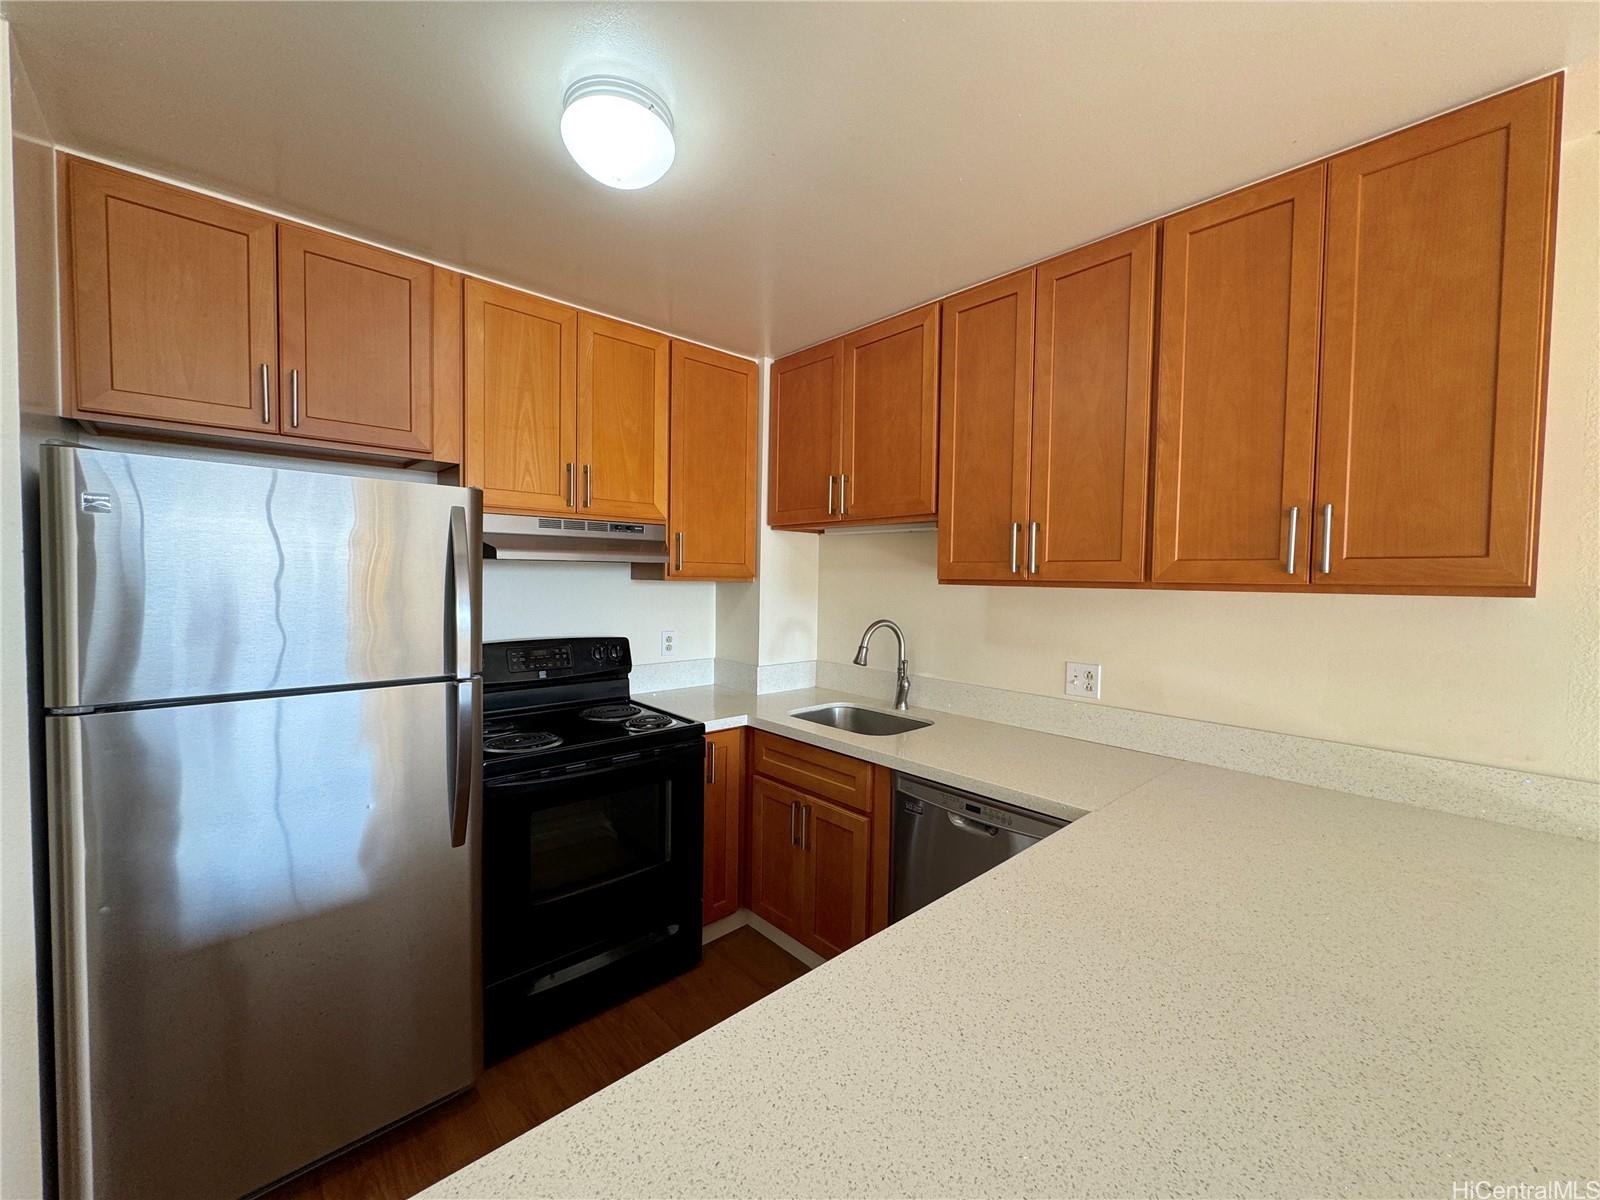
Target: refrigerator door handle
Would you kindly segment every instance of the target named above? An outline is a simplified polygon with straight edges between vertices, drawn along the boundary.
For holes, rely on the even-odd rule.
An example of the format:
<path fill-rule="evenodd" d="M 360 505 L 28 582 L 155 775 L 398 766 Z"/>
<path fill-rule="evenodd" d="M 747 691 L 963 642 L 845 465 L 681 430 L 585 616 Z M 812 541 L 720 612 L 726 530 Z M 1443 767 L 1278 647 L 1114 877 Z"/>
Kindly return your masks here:
<path fill-rule="evenodd" d="M 455 704 L 452 764 L 453 775 L 450 810 L 451 847 L 460 847 L 466 844 L 469 818 L 479 767 L 476 759 L 479 752 L 482 695 L 480 683 L 474 678 L 455 683 Z"/>
<path fill-rule="evenodd" d="M 466 509 L 462 506 L 452 506 L 450 513 L 451 584 L 453 605 L 453 662 L 451 669 L 458 680 L 467 680 L 475 674 L 473 658 L 475 620 L 472 565 Z"/>

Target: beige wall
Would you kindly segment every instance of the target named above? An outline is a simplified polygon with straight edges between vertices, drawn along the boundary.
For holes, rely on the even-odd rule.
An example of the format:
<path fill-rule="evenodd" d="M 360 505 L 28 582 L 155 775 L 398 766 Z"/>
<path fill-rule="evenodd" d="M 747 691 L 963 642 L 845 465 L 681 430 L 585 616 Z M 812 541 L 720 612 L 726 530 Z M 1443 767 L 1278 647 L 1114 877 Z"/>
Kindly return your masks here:
<path fill-rule="evenodd" d="M 51 196 L 47 150 L 13 135 L 40 135 L 38 111 L 20 67 L 12 58 L 9 25 L 0 19 L 0 1197 L 39 1196 L 43 1186 L 33 859 L 34 797 L 30 773 L 32 754 L 27 682 L 28 662 L 25 610 L 23 391 L 37 382 L 40 353 L 53 363 L 53 351 L 46 345 L 23 346 L 21 335 L 36 328 L 31 314 L 19 314 L 19 294 L 52 296 L 47 269 L 50 254 L 39 255 L 40 217 L 48 223 Z"/>
<path fill-rule="evenodd" d="M 1041 694 L 1061 695 L 1067 659 L 1103 664 L 1103 704 L 1586 779 L 1600 779 L 1600 441 L 1597 359 L 1600 277 L 1598 139 L 1591 114 L 1569 112 L 1562 166 L 1538 594 L 1536 599 L 1315 596 L 1083 589 L 1017 589 L 936 585 L 934 534 L 887 534 L 820 538 L 819 658 L 848 663 L 862 628 L 874 617 L 891 616 L 906 628 L 915 673 Z"/>
<path fill-rule="evenodd" d="M 761 372 L 758 491 L 758 578 L 752 583 L 716 585 L 717 657 L 754 666 L 814 661 L 817 657 L 817 600 L 819 551 L 816 535 L 776 531 L 767 526 L 767 420 L 769 413 L 771 359 L 762 360 Z"/>

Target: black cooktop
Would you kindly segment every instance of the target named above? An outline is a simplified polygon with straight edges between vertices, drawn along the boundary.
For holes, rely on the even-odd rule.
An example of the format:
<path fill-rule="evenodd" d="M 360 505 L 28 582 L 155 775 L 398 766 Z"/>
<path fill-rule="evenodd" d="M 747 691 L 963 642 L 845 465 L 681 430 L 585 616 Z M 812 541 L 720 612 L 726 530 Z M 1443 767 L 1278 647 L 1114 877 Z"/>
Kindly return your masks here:
<path fill-rule="evenodd" d="M 599 758 L 628 756 L 702 738 L 704 726 L 633 700 L 628 694 L 627 675 L 632 663 L 626 638 L 576 638 L 490 643 L 483 646 L 487 689 L 483 730 L 483 758 L 485 779 L 550 767 L 570 767 Z"/>

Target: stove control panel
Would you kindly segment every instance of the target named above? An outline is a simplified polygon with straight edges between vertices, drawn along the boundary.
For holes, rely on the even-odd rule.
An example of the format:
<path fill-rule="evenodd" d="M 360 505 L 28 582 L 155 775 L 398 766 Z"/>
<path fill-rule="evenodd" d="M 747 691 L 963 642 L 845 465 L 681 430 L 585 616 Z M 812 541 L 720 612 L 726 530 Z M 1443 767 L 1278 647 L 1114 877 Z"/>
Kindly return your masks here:
<path fill-rule="evenodd" d="M 624 638 L 573 638 L 488 642 L 483 645 L 484 675 L 487 682 L 531 684 L 546 680 L 574 680 L 592 677 L 614 677 L 632 670 L 629 642 Z"/>

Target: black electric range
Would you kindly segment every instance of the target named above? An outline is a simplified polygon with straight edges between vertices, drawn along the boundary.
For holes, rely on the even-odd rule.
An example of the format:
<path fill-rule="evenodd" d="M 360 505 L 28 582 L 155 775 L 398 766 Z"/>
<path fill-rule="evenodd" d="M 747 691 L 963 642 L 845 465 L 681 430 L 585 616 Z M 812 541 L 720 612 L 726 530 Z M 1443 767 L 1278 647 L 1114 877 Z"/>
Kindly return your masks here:
<path fill-rule="evenodd" d="M 704 726 L 632 700 L 627 689 L 632 654 L 624 638 L 570 638 L 484 644 L 483 945 L 486 1056 L 497 1058 L 691 967 L 699 960 L 704 759 Z"/>

